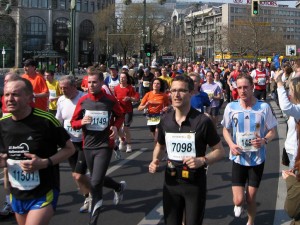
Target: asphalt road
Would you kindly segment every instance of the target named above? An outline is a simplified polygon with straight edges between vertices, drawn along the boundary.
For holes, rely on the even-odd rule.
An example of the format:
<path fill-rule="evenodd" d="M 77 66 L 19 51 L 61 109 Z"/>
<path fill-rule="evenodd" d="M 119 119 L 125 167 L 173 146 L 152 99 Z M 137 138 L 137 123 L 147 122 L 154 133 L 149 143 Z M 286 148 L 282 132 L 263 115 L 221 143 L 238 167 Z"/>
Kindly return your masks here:
<path fill-rule="evenodd" d="M 124 159 L 116 161 L 113 157 L 108 175 L 117 181 L 125 180 L 127 183 L 127 188 L 124 194 L 124 199 L 119 206 L 113 205 L 113 191 L 108 189 L 104 188 L 104 206 L 98 224 L 111 225 L 140 225 L 163 224 L 162 199 L 163 172 L 161 171 L 155 174 L 148 174 L 148 166 L 152 157 L 153 143 L 150 133 L 145 125 L 145 120 L 142 114 L 135 111 L 134 121 L 132 125 L 133 149 L 133 153 L 128 154 L 122 153 Z M 284 119 L 280 118 L 281 113 L 276 105 L 272 103 L 273 108 L 279 122 L 278 131 L 280 137 L 268 144 L 268 153 L 262 182 L 257 197 L 258 213 L 254 224 L 263 225 L 273 225 L 288 224 L 289 220 L 283 210 L 283 200 L 286 192 L 284 184 L 280 177 L 281 173 L 280 159 L 283 142 L 285 138 L 285 124 Z M 223 141 L 224 146 L 226 150 L 226 157 L 221 161 L 209 167 L 208 172 L 208 184 L 207 201 L 204 225 L 235 225 L 246 224 L 246 217 L 234 218 L 233 213 L 233 209 L 231 187 L 231 163 L 228 159 L 228 145 Z M 88 224 L 89 214 L 80 214 L 79 209 L 84 199 L 78 192 L 71 176 L 71 172 L 67 162 L 61 165 L 61 193 L 56 214 L 51 221 L 50 225 L 77 225 Z M 1 225 L 7 225 L 16 224 L 14 219 L 8 219 L 0 221 Z M 0 196 L 3 196 L 3 188 L 0 184 Z M 219 134 L 221 135 L 221 128 L 219 128 Z M 0 203 L 5 199 L 1 198 Z"/>

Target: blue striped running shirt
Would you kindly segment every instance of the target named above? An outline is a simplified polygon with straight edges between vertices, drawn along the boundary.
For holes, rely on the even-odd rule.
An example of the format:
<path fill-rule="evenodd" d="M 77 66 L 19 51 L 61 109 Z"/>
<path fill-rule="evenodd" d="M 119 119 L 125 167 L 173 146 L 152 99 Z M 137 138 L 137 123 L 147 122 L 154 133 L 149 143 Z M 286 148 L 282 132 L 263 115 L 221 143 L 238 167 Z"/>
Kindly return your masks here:
<path fill-rule="evenodd" d="M 244 166 L 254 166 L 259 165 L 265 161 L 266 157 L 266 145 L 264 145 L 259 149 L 254 150 L 250 143 L 251 139 L 257 135 L 260 137 L 265 137 L 269 130 L 277 126 L 277 121 L 269 105 L 265 102 L 257 100 L 251 109 L 245 109 L 241 107 L 240 100 L 229 102 L 225 109 L 223 118 L 222 123 L 223 127 L 233 130 L 231 132 L 234 143 L 243 146 L 244 151 L 239 156 L 232 155 L 230 150 L 229 159 L 234 161 L 234 162 Z"/>

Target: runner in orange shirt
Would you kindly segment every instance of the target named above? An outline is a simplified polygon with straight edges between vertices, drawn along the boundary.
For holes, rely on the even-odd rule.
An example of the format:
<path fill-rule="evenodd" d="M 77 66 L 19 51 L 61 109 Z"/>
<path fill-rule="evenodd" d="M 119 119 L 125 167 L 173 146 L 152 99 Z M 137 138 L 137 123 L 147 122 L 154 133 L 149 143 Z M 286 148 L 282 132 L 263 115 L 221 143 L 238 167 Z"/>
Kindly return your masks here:
<path fill-rule="evenodd" d="M 48 104 L 49 91 L 45 80 L 43 76 L 40 74 L 36 72 L 36 62 L 32 59 L 28 59 L 23 63 L 24 65 L 24 69 L 25 73 L 21 76 L 24 78 L 30 81 L 33 87 L 34 95 L 34 99 L 33 99 L 35 106 L 35 108 L 38 108 L 42 110 L 47 111 L 48 107 L 47 102 Z"/>
<path fill-rule="evenodd" d="M 146 93 L 142 100 L 140 106 L 139 104 L 138 110 L 142 110 L 147 109 L 148 111 L 146 115 L 147 117 L 147 123 L 155 141 L 156 143 L 157 135 L 157 126 L 160 122 L 160 118 L 161 114 L 162 114 L 168 110 L 168 106 L 170 105 L 169 97 L 168 96 L 165 92 L 165 85 L 166 83 L 160 78 L 155 78 L 153 81 L 152 87 L 152 91 Z"/>

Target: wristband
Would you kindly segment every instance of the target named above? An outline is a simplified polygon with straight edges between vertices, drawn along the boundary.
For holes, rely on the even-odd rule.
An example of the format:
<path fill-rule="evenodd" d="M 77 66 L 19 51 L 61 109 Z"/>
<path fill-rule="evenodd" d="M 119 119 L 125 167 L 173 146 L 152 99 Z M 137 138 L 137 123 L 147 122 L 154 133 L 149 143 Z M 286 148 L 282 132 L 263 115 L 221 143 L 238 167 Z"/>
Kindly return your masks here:
<path fill-rule="evenodd" d="M 49 158 L 47 158 L 48 162 L 47 167 L 48 168 L 53 166 L 53 161 Z"/>
<path fill-rule="evenodd" d="M 267 138 L 264 138 L 265 144 L 269 144 L 267 143 L 269 142 Z"/>

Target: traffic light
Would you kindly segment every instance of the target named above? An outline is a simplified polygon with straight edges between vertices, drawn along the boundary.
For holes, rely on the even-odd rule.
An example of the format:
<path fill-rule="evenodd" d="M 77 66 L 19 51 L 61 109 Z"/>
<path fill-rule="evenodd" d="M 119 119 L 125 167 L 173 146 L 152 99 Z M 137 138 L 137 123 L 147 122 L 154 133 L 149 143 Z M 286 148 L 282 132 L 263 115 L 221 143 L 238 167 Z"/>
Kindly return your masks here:
<path fill-rule="evenodd" d="M 152 49 L 152 44 L 150 43 L 145 43 L 144 47 L 144 51 L 147 57 L 151 57 Z"/>
<path fill-rule="evenodd" d="M 259 14 L 259 0 L 252 0 L 252 6 L 251 10 L 252 16 L 255 16 Z"/>

